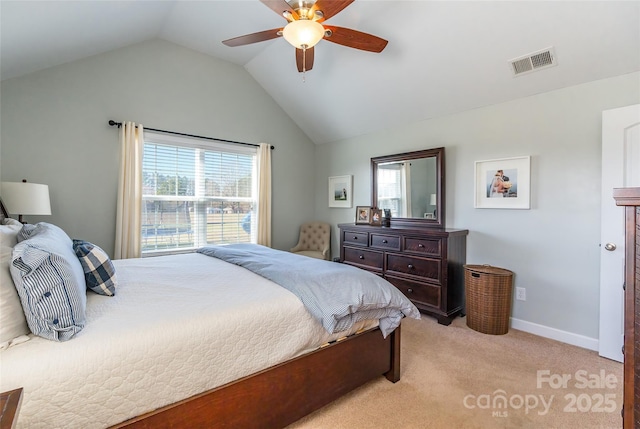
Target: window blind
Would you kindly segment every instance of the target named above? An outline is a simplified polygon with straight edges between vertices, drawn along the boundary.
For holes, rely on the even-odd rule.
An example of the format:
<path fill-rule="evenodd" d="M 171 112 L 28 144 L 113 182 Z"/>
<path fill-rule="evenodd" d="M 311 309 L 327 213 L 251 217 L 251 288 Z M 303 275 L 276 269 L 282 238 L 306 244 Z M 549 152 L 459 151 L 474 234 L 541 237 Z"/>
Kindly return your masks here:
<path fill-rule="evenodd" d="M 223 244 L 249 242 L 256 243 L 257 173 L 257 148 L 207 141 L 201 139 L 145 132 L 143 162 L 142 253 L 148 255 L 154 253 L 173 253 L 193 250 L 208 244 Z"/>

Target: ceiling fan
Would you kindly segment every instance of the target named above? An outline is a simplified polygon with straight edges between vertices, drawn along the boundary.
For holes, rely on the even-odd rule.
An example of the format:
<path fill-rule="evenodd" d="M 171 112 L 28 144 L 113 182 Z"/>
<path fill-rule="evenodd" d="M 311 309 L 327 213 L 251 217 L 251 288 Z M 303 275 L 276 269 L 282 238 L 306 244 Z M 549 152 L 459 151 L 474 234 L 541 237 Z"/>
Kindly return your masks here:
<path fill-rule="evenodd" d="M 351 4 L 355 0 L 289 0 L 259 0 L 289 22 L 284 27 L 249 34 L 222 41 L 226 45 L 232 47 L 240 46 L 274 39 L 282 36 L 292 45 L 296 48 L 296 62 L 299 73 L 312 70 L 314 59 L 314 46 L 322 39 L 345 46 L 362 50 L 379 53 L 385 48 L 388 42 L 376 36 L 347 28 L 320 24 L 335 15 Z"/>

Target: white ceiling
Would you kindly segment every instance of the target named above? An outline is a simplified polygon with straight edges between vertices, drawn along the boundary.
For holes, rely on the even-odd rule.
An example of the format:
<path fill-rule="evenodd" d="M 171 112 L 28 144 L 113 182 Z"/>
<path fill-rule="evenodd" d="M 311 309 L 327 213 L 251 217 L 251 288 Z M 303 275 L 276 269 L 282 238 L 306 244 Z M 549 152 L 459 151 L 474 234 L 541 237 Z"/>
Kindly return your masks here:
<path fill-rule="evenodd" d="M 150 39 L 160 38 L 243 66 L 315 143 L 332 142 L 390 127 L 480 107 L 560 88 L 640 70 L 640 1 L 389 1 L 357 0 L 326 23 L 374 34 L 388 40 L 389 44 L 381 54 L 361 51 L 322 41 L 315 47 L 315 67 L 303 77 L 296 69 L 294 49 L 282 38 L 231 49 L 220 42 L 225 39 L 282 26 L 286 21 L 257 0 L 213 1 L 15 1 L 0 0 L 0 77 L 7 79 Z M 514 78 L 507 60 L 554 46 L 558 66 Z"/>

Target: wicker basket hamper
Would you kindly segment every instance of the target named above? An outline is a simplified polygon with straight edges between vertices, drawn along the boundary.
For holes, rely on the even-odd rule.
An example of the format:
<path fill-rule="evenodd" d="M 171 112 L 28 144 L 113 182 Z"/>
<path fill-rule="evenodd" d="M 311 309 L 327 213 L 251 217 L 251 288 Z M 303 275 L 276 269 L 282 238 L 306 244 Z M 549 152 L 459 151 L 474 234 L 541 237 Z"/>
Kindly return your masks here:
<path fill-rule="evenodd" d="M 513 272 L 506 269 L 485 265 L 464 265 L 465 273 L 466 317 L 468 327 L 479 332 L 496 335 L 502 335 L 508 333 L 511 308 L 513 276 Z"/>

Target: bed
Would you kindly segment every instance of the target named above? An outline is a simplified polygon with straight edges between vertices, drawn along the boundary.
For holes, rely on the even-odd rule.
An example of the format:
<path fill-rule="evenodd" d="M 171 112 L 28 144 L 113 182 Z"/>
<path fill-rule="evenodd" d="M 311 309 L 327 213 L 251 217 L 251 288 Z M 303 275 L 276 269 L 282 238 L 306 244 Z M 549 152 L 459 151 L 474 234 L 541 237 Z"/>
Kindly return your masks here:
<path fill-rule="evenodd" d="M 86 319 L 83 328 L 66 341 L 59 342 L 29 334 L 27 340 L 0 351 L 0 392 L 23 388 L 23 397 L 16 427 L 149 428 L 176 427 L 284 427 L 381 374 L 394 383 L 400 379 L 400 326 L 383 337 L 378 319 L 357 320 L 348 330 L 329 333 L 294 293 L 266 278 L 241 266 L 201 253 L 113 261 L 118 280 L 116 296 L 105 296 L 88 291 L 86 295 Z M 419 317 L 417 310 L 407 307 L 406 316 Z"/>

